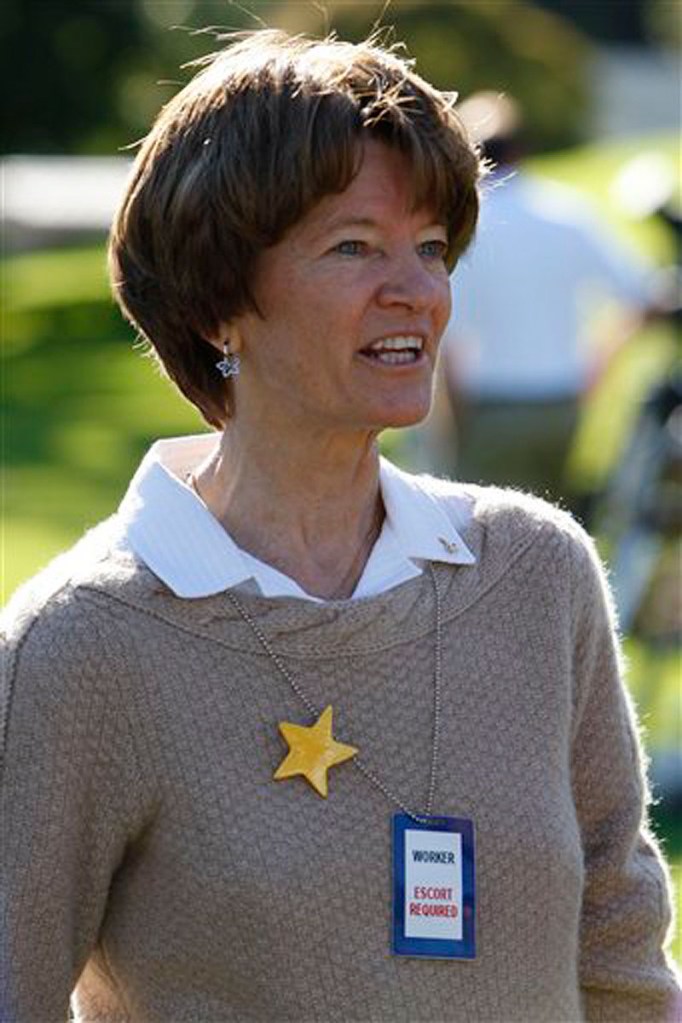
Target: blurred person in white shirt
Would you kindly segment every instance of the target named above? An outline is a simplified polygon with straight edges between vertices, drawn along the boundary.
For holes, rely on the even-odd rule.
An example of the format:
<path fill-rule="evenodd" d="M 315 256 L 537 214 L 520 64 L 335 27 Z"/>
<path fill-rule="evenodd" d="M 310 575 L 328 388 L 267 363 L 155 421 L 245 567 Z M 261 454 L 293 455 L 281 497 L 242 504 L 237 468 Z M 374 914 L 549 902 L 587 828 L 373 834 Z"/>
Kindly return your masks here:
<path fill-rule="evenodd" d="M 443 342 L 444 374 L 456 423 L 456 438 L 449 446 L 450 469 L 461 479 L 520 487 L 553 499 L 570 499 L 565 479 L 566 463 L 576 429 L 581 400 L 597 384 L 618 348 L 635 332 L 654 303 L 650 269 L 615 238 L 581 197 L 565 187 L 547 184 L 518 169 L 523 150 L 519 105 L 507 97 L 483 91 L 463 102 L 460 114 L 494 168 L 484 200 L 477 239 L 452 276 L 453 311 Z M 595 344 L 594 327 L 599 317 L 614 310 L 618 316 L 609 319 L 612 336 L 606 345 Z"/>

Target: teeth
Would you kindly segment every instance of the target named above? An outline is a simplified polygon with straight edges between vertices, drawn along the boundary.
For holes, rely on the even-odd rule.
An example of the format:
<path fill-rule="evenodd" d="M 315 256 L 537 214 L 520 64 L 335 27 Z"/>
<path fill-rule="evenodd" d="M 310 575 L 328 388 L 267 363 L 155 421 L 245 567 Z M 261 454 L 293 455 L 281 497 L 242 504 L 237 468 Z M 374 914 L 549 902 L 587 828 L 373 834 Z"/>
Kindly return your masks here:
<path fill-rule="evenodd" d="M 368 346 L 368 350 L 379 353 L 400 352 L 408 352 L 421 351 L 423 346 L 423 342 L 421 338 L 416 336 L 396 336 L 381 339 Z"/>
<path fill-rule="evenodd" d="M 387 351 L 381 352 L 378 356 L 378 361 L 384 364 L 394 365 L 413 362 L 415 355 L 415 349 L 401 351 Z"/>

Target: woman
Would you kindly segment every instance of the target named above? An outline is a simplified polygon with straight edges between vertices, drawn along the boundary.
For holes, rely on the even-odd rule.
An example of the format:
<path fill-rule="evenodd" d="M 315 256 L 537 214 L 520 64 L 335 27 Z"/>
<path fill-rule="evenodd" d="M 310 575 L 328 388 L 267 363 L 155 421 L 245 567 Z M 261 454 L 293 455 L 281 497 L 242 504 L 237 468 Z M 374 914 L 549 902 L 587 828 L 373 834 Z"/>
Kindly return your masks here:
<path fill-rule="evenodd" d="M 10 608 L 4 762 L 7 975 L 5 1017 L 17 1021 L 63 1019 L 71 988 L 82 1020 L 665 1020 L 676 988 L 661 947 L 669 916 L 665 873 L 652 839 L 641 833 L 642 785 L 635 733 L 619 676 L 608 598 L 591 545 L 569 518 L 536 500 L 403 474 L 377 456 L 379 431 L 416 422 L 428 412 L 438 340 L 449 315 L 448 273 L 474 232 L 480 166 L 449 101 L 376 43 L 308 42 L 268 30 L 245 37 L 214 58 L 162 112 L 141 150 L 112 232 L 110 262 L 116 296 L 180 389 L 218 432 L 154 445 L 115 514 L 29 586 Z"/>

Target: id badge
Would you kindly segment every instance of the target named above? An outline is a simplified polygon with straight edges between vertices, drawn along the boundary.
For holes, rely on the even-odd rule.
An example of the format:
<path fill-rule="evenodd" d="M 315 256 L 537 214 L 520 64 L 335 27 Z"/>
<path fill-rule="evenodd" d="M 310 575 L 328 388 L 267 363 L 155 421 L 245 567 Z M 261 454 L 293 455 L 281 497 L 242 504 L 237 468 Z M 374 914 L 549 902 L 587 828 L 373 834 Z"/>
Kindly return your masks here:
<path fill-rule="evenodd" d="M 418 823 L 403 812 L 393 816 L 393 954 L 413 957 L 475 959 L 475 879 L 473 822 L 467 819 L 447 817 L 428 817 L 425 823 Z"/>

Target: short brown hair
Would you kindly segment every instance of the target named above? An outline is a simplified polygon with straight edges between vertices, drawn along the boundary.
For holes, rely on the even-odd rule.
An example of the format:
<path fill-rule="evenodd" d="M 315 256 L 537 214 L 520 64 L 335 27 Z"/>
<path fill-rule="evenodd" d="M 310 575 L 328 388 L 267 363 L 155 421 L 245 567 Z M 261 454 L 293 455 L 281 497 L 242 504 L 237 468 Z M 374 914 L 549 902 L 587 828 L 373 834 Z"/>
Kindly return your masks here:
<path fill-rule="evenodd" d="M 473 236 L 478 213 L 477 183 L 481 172 L 480 160 L 453 108 L 454 99 L 436 90 L 414 73 L 409 62 L 373 38 L 356 45 L 333 39 L 311 40 L 268 29 L 240 35 L 225 49 L 200 62 L 201 70 L 162 110 L 141 148 L 111 230 L 109 260 L 113 291 L 124 314 L 151 344 L 169 376 L 211 425 L 221 428 L 229 416 L 229 388 L 215 369 L 216 351 L 206 338 L 216 335 L 220 325 L 256 306 L 251 289 L 259 253 L 273 245 L 325 195 L 343 191 L 357 174 L 360 138 L 367 133 L 403 150 L 412 163 L 415 208 L 428 202 L 449 227 L 448 265 L 452 267 Z"/>

